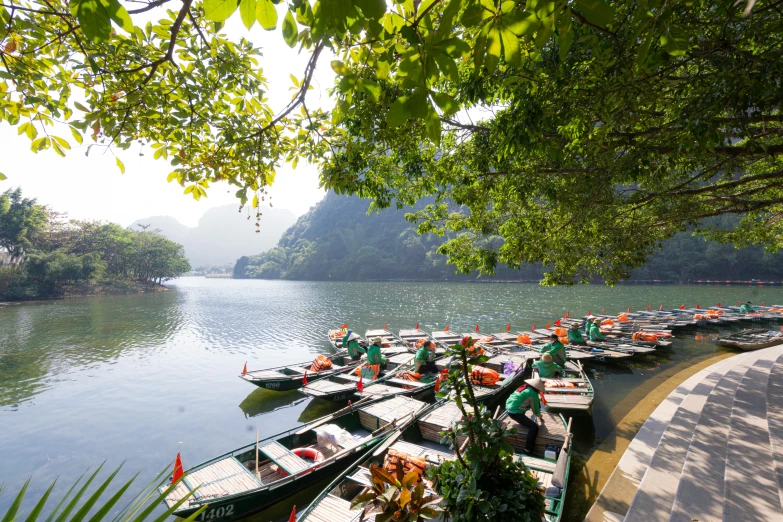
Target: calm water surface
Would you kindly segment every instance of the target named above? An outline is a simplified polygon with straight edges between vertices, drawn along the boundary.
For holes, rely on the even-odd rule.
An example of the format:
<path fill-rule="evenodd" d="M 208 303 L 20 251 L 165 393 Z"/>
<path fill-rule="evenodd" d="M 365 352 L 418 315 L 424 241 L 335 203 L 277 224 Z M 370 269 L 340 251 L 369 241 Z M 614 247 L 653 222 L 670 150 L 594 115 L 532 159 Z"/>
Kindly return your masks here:
<path fill-rule="evenodd" d="M 246 360 L 250 370 L 308 360 L 328 350 L 325 330 L 345 322 L 359 332 L 389 323 L 390 329 L 412 328 L 418 321 L 422 329 L 472 330 L 477 322 L 483 332 L 499 331 L 510 322 L 513 329 L 529 329 L 533 322 L 541 326 L 568 311 L 581 315 L 590 310 L 610 313 L 646 307 L 731 303 L 741 300 L 783 302 L 783 290 L 774 287 L 646 286 L 550 288 L 521 284 L 405 283 L 336 283 L 184 278 L 171 283 L 172 291 L 152 295 L 97 297 L 0 307 L 0 481 L 7 490 L 0 495 L 0 513 L 4 513 L 24 481 L 32 475 L 27 512 L 53 479 L 59 476 L 55 498 L 84 472 L 105 462 L 111 470 L 127 459 L 116 485 L 141 470 L 137 485 L 141 487 L 181 452 L 185 468 L 254 440 L 256 428 L 266 437 L 332 411 L 334 406 L 305 398 L 296 392 L 276 393 L 260 390 L 237 378 Z M 586 457 L 664 371 L 720 351 L 712 342 L 719 330 L 707 329 L 676 338 L 673 350 L 629 364 L 595 365 L 590 369 L 597 395 L 593 418 L 576 419 L 576 450 Z M 292 506 L 290 500 L 253 518 L 260 521 L 286 518 Z M 303 508 L 319 489 L 300 493 L 294 501 Z"/>

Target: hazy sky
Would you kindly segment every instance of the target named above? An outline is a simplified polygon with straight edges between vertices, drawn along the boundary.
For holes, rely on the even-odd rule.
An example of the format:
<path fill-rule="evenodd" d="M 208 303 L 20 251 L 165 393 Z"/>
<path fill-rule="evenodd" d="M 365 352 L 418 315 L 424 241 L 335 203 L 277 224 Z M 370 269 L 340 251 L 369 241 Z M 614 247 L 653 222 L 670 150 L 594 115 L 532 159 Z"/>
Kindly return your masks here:
<path fill-rule="evenodd" d="M 35 154 L 30 151 L 30 140 L 25 136 L 17 136 L 17 128 L 3 123 L 0 127 L 0 169 L 9 179 L 0 183 L 0 191 L 20 185 L 27 197 L 36 197 L 41 202 L 78 219 L 100 219 L 127 225 L 137 219 L 155 215 L 171 215 L 184 224 L 193 226 L 208 208 L 228 204 L 240 205 L 234 194 L 237 188 L 222 184 L 213 184 L 208 192 L 208 198 L 195 201 L 177 183 L 166 183 L 166 175 L 174 169 L 164 160 L 153 160 L 150 151 L 140 158 L 138 148 L 116 152 L 127 168 L 124 175 L 120 174 L 112 154 L 93 149 L 89 158 L 84 155 L 90 137 L 81 148 L 71 139 L 72 149 L 65 159 L 50 150 Z M 309 55 L 306 51 L 300 55 L 284 43 L 280 29 L 270 32 L 263 31 L 257 24 L 249 31 L 242 25 L 238 11 L 228 22 L 226 31 L 235 41 L 243 35 L 262 48 L 263 56 L 260 63 L 268 80 L 270 106 L 276 111 L 282 109 L 291 98 L 289 73 L 301 78 Z M 271 191 L 275 208 L 289 208 L 298 217 L 323 197 L 324 192 L 318 189 L 317 167 L 301 162 L 294 171 L 287 164 L 280 169 Z M 334 58 L 325 51 L 320 57 L 313 84 L 314 88 L 308 95 L 308 106 L 332 106 L 325 90 L 333 84 L 334 75 L 329 62 Z M 278 7 L 280 21 L 283 16 L 281 3 Z M 62 135 L 69 138 L 67 130 Z"/>

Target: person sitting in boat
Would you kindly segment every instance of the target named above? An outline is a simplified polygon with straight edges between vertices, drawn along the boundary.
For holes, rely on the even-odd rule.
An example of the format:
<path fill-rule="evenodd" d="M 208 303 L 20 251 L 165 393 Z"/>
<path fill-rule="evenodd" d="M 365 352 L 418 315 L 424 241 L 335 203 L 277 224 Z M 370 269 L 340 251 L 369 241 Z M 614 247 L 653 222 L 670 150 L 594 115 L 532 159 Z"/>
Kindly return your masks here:
<path fill-rule="evenodd" d="M 566 352 L 564 344 L 559 339 L 557 335 L 553 333 L 549 337 L 551 342 L 543 346 L 540 350 L 540 354 L 549 354 L 554 362 L 562 366 L 566 365 Z"/>
<path fill-rule="evenodd" d="M 365 354 L 365 350 L 360 346 L 359 342 L 360 336 L 349 329 L 344 337 L 343 336 L 342 343 L 343 347 L 347 350 L 349 355 L 353 361 L 357 361 L 361 359 L 362 355 Z"/>
<path fill-rule="evenodd" d="M 752 305 L 751 301 L 747 301 L 745 304 L 741 305 L 740 310 L 740 312 L 744 314 L 749 313 L 755 313 L 755 310 Z"/>
<path fill-rule="evenodd" d="M 537 421 L 527 417 L 526 412 L 532 409 L 534 415 L 537 419 L 541 415 L 539 394 L 544 392 L 544 382 L 539 378 L 525 380 L 525 385 L 520 387 L 507 398 L 506 405 L 506 409 L 510 417 L 522 426 L 528 430 L 524 452 L 528 455 L 532 455 L 534 450 L 535 442 L 539 428 Z"/>
<path fill-rule="evenodd" d="M 590 341 L 606 341 L 600 330 L 600 319 L 595 316 L 589 324 L 589 330 L 588 337 Z"/>
<path fill-rule="evenodd" d="M 377 337 L 372 340 L 372 343 L 369 347 L 367 351 L 367 363 L 370 365 L 379 365 L 382 367 L 386 365 L 386 360 L 381 353 L 382 341 L 381 337 Z"/>
<path fill-rule="evenodd" d="M 579 326 L 578 323 L 572 323 L 567 333 L 567 336 L 569 344 L 581 345 L 585 345 L 587 343 L 579 330 Z"/>
<path fill-rule="evenodd" d="M 554 362 L 552 356 L 548 353 L 544 353 L 539 361 L 532 364 L 533 368 L 538 370 L 539 376 L 542 378 L 550 378 L 555 376 L 555 375 L 563 370 L 564 367 Z"/>
<path fill-rule="evenodd" d="M 439 371 L 436 365 L 433 361 L 435 354 L 436 346 L 433 340 L 427 340 L 417 351 L 414 358 L 416 373 L 422 374 L 425 373 L 438 373 Z"/>

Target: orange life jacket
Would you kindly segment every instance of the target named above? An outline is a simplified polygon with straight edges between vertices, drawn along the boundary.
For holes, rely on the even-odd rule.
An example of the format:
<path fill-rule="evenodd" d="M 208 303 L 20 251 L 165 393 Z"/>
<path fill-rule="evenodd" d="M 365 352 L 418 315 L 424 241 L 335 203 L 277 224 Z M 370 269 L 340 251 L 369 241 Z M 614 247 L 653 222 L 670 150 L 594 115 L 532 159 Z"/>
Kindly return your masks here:
<path fill-rule="evenodd" d="M 384 469 L 396 477 L 398 467 L 402 467 L 402 475 L 412 472 L 416 472 L 420 480 L 426 469 L 427 464 L 425 458 L 411 455 L 399 451 L 391 447 L 388 451 L 383 464 Z"/>
<path fill-rule="evenodd" d="M 395 378 L 405 380 L 416 382 L 420 381 L 422 375 L 413 371 L 403 370 L 398 373 Z M 413 388 L 413 386 L 403 386 L 404 389 L 409 390 Z"/>
<path fill-rule="evenodd" d="M 612 319 L 606 319 L 602 321 L 601 320 L 600 326 L 602 327 L 609 328 L 613 328 L 615 323 Z M 627 317 L 626 315 L 626 319 L 627 321 Z"/>
<path fill-rule="evenodd" d="M 532 340 L 531 339 L 527 334 L 522 334 L 524 335 L 518 335 L 516 339 L 516 340 L 519 344 L 523 344 L 528 345 L 532 344 Z"/>
<path fill-rule="evenodd" d="M 492 369 L 481 366 L 474 366 L 471 375 L 471 381 L 473 384 L 485 386 L 492 386 L 496 384 L 500 378 L 500 376 L 498 372 Z"/>
<path fill-rule="evenodd" d="M 310 368 L 310 372 L 318 372 L 332 367 L 332 362 L 329 358 L 324 355 L 318 355 L 313 362 Z"/>
<path fill-rule="evenodd" d="M 556 328 L 555 327 L 554 332 L 558 337 L 563 337 L 567 336 L 567 330 L 564 328 Z"/>
<path fill-rule="evenodd" d="M 628 317 L 627 313 L 620 313 L 617 318 L 619 322 L 625 322 L 629 320 Z"/>
<path fill-rule="evenodd" d="M 365 364 L 359 366 L 355 369 L 353 373 L 358 376 L 362 375 L 362 373 L 373 380 L 377 379 L 380 372 L 380 364 L 372 365 Z M 370 375 L 367 374 L 370 373 Z"/>
<path fill-rule="evenodd" d="M 659 337 L 655 334 L 640 331 L 632 333 L 632 340 L 638 340 L 652 342 L 657 342 Z"/>

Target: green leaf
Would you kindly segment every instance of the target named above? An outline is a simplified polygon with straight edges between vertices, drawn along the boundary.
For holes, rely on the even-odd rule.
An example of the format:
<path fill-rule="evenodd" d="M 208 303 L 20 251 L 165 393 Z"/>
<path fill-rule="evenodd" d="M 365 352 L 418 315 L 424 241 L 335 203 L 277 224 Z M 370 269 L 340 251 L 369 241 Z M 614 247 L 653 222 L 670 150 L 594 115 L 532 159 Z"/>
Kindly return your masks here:
<path fill-rule="evenodd" d="M 277 20 L 277 12 L 274 5 L 271 0 L 257 0 L 256 9 L 256 18 L 262 27 L 266 30 L 273 30 L 276 28 Z"/>
<path fill-rule="evenodd" d="M 125 167 L 123 163 L 119 158 L 115 158 L 115 162 L 121 173 L 122 174 L 126 173 L 125 172 Z"/>
<path fill-rule="evenodd" d="M 335 73 L 341 76 L 345 76 L 345 75 L 349 74 L 349 70 L 343 62 L 339 60 L 333 60 L 331 63 L 331 67 Z"/>
<path fill-rule="evenodd" d="M 558 44 L 559 48 L 558 50 L 560 61 L 564 61 L 573 42 L 574 36 L 573 30 L 568 30 L 570 31 L 560 32 L 558 39 Z"/>
<path fill-rule="evenodd" d="M 28 478 L 20 491 L 15 498 L 2 520 L 2 522 L 12 522 L 15 518 L 15 516 L 21 504 L 25 494 L 30 482 L 30 478 Z"/>
<path fill-rule="evenodd" d="M 81 522 L 86 516 L 112 481 L 122 467 L 122 463 L 96 490 L 85 502 L 69 521 L 70 522 Z"/>
<path fill-rule="evenodd" d="M 499 29 L 494 24 L 489 33 L 487 39 L 487 52 L 485 62 L 488 72 L 493 73 L 499 62 L 502 50 L 502 42 Z"/>
<path fill-rule="evenodd" d="M 380 20 L 386 12 L 387 6 L 385 0 L 357 0 L 358 6 L 366 17 L 373 20 Z"/>
<path fill-rule="evenodd" d="M 435 109 L 430 105 L 425 122 L 425 127 L 427 134 L 430 139 L 436 146 L 440 144 L 441 134 L 441 122 L 440 117 Z"/>
<path fill-rule="evenodd" d="M 256 21 L 256 0 L 241 0 L 239 7 L 241 19 L 243 23 L 248 30 L 252 28 L 252 27 Z"/>
<path fill-rule="evenodd" d="M 455 82 L 459 81 L 459 71 L 454 59 L 443 52 L 441 52 L 434 50 L 431 54 L 442 74 L 450 80 Z"/>
<path fill-rule="evenodd" d="M 584 18 L 591 23 L 600 26 L 607 26 L 613 22 L 615 14 L 614 8 L 610 5 L 602 0 L 576 0 L 575 2 Z"/>
<path fill-rule="evenodd" d="M 522 56 L 517 35 L 513 33 L 510 29 L 501 29 L 500 34 L 503 46 L 504 59 L 507 64 L 517 68 L 521 66 L 522 62 Z"/>
<path fill-rule="evenodd" d="M 387 125 L 392 128 L 398 127 L 406 123 L 410 115 L 408 108 L 406 107 L 407 97 L 403 96 L 393 102 L 387 114 L 386 119 Z"/>
<path fill-rule="evenodd" d="M 643 68 L 646 62 L 652 44 L 655 36 L 654 32 L 650 31 L 650 32 L 639 48 L 639 50 L 635 59 L 635 65 L 637 69 Z"/>
<path fill-rule="evenodd" d="M 452 37 L 441 41 L 435 44 L 434 47 L 444 52 L 453 58 L 458 59 L 468 54 L 470 50 L 470 45 L 462 39 L 456 37 Z"/>
<path fill-rule="evenodd" d="M 131 17 L 125 8 L 116 0 L 100 0 L 110 19 L 118 26 L 126 32 L 131 33 L 134 27 Z"/>
<path fill-rule="evenodd" d="M 90 518 L 88 522 L 101 522 L 105 520 L 109 512 L 112 508 L 119 500 L 125 492 L 135 480 L 139 474 L 137 473 L 118 490 L 107 502 L 103 503 L 96 513 Z"/>
<path fill-rule="evenodd" d="M 27 518 L 25 522 L 36 522 L 57 481 L 57 479 L 55 479 L 30 513 Z M 0 174 L 0 179 L 3 179 L 2 174 Z"/>
<path fill-rule="evenodd" d="M 688 36 L 686 32 L 680 28 L 669 24 L 666 28 L 665 32 L 660 36 L 660 42 L 663 48 L 672 56 L 681 56 L 685 55 L 688 48 Z"/>
<path fill-rule="evenodd" d="M 438 92 L 431 92 L 431 96 L 440 109 L 444 112 L 444 115 L 450 115 L 456 113 L 459 109 L 459 105 L 452 97 L 447 94 Z"/>
<path fill-rule="evenodd" d="M 378 60 L 375 64 L 375 71 L 377 79 L 383 79 L 387 78 L 390 72 L 390 65 L 388 62 Z"/>
<path fill-rule="evenodd" d="M 534 13 L 519 11 L 514 11 L 501 18 L 502 25 L 510 30 L 515 34 L 519 36 L 533 36 L 540 27 L 541 23 L 535 15 Z"/>
<path fill-rule="evenodd" d="M 89 109 L 82 104 L 77 101 L 78 102 L 74 102 L 74 106 L 78 109 L 84 112 L 90 112 L 90 109 Z"/>
<path fill-rule="evenodd" d="M 72 127 L 70 128 L 72 135 L 77 142 L 81 145 L 83 142 L 83 137 L 81 133 L 76 129 Z"/>
<path fill-rule="evenodd" d="M 62 138 L 56 136 L 52 136 L 52 139 L 62 147 L 65 149 L 69 150 L 71 149 L 70 145 L 67 141 Z"/>
<path fill-rule="evenodd" d="M 298 33 L 297 25 L 293 15 L 289 9 L 286 14 L 282 23 L 282 29 L 284 41 L 292 48 L 296 45 Z"/>
<path fill-rule="evenodd" d="M 206 19 L 218 23 L 223 22 L 229 18 L 236 10 L 238 6 L 236 0 L 204 0 L 204 11 Z"/>
<path fill-rule="evenodd" d="M 83 32 L 87 38 L 94 42 L 108 41 L 111 33 L 111 20 L 106 9 L 100 0 L 71 0 L 70 9 L 77 19 Z"/>
<path fill-rule="evenodd" d="M 378 103 L 380 96 L 381 90 L 380 86 L 376 83 L 367 79 L 361 78 L 357 80 L 357 85 L 361 91 L 365 92 L 372 100 L 373 102 Z"/>
<path fill-rule="evenodd" d="M 6 178 L 8 177 L 1 172 L 0 173 L 0 181 L 8 179 Z"/>
<path fill-rule="evenodd" d="M 492 15 L 492 13 L 479 4 L 473 4 L 465 10 L 461 18 L 461 23 L 467 27 L 478 25 L 484 20 Z"/>

